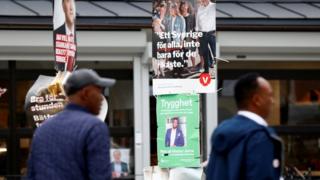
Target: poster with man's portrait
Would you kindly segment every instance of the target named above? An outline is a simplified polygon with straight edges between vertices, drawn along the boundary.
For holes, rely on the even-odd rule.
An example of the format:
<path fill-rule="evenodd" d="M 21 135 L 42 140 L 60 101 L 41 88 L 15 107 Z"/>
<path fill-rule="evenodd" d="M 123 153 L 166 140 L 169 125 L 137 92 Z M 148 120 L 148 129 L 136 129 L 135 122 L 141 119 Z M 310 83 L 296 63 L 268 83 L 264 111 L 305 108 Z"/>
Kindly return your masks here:
<path fill-rule="evenodd" d="M 158 165 L 162 168 L 185 167 L 200 167 L 200 150 L 199 113 L 199 94 L 177 94 L 175 95 L 162 95 L 158 96 L 157 101 L 157 143 Z"/>
<path fill-rule="evenodd" d="M 76 40 L 75 21 L 76 17 L 75 0 L 54 0 L 54 11 L 53 24 L 54 34 L 53 32 L 54 38 L 54 44 L 55 66 L 56 71 L 67 71 L 72 72 L 75 64 L 76 58 L 76 50 L 77 52 L 76 44 Z"/>
<path fill-rule="evenodd" d="M 113 148 L 111 149 L 110 150 L 111 164 L 112 174 L 112 178 L 119 178 L 128 176 L 130 172 L 130 165 L 129 167 L 130 159 L 130 149 L 128 148 Z"/>
<path fill-rule="evenodd" d="M 187 136 L 186 130 L 187 132 L 186 123 L 186 117 L 184 116 L 178 117 L 180 116 L 175 116 L 167 118 L 166 123 L 165 147 L 182 147 L 187 145 L 187 141 L 186 134 Z"/>

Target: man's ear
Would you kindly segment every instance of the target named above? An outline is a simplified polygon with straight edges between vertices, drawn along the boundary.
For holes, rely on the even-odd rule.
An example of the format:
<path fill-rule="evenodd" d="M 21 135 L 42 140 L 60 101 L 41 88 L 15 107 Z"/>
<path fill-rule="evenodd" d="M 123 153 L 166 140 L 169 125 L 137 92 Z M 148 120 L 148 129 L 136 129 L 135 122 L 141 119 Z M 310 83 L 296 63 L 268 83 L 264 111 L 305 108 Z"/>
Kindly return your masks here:
<path fill-rule="evenodd" d="M 252 97 L 252 103 L 256 106 L 260 106 L 261 104 L 261 98 L 259 94 L 254 94 Z"/>
<path fill-rule="evenodd" d="M 81 100 L 85 100 L 83 101 L 87 100 L 88 96 L 88 89 L 89 88 L 85 87 L 81 89 L 79 93 L 80 93 L 80 96 Z"/>

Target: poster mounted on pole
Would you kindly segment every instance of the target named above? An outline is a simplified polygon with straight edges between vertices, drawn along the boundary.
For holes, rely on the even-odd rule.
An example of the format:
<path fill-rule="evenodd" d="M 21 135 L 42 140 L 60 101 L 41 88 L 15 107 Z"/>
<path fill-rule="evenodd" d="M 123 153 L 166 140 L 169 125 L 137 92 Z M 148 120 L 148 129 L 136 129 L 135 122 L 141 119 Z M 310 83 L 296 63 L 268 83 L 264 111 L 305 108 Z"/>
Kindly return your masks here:
<path fill-rule="evenodd" d="M 215 93 L 215 81 L 216 61 L 216 3 L 209 0 L 190 0 L 180 1 L 174 0 L 170 1 L 160 0 L 153 0 L 153 15 L 152 19 L 153 35 L 152 51 L 153 79 L 153 95 L 187 93 Z"/>
<path fill-rule="evenodd" d="M 76 42 L 75 19 L 76 19 L 75 0 L 54 0 L 54 16 L 53 14 L 54 41 L 55 69 L 58 71 L 67 71 L 72 72 L 75 64 L 77 47 Z"/>
<path fill-rule="evenodd" d="M 159 95 L 157 98 L 157 143 L 158 161 L 158 165 L 163 168 L 180 167 L 200 167 L 200 161 L 199 116 L 199 95 L 195 94 L 180 94 L 178 95 Z"/>
<path fill-rule="evenodd" d="M 75 0 L 53 0 L 53 18 L 54 60 L 57 73 L 55 77 L 40 75 L 29 90 L 26 96 L 25 103 L 25 108 L 27 115 L 28 121 L 32 121 L 38 128 L 45 120 L 59 112 L 63 109 L 67 101 L 63 88 L 63 84 L 74 69 L 76 60 L 76 42 L 75 19 L 76 15 Z"/>

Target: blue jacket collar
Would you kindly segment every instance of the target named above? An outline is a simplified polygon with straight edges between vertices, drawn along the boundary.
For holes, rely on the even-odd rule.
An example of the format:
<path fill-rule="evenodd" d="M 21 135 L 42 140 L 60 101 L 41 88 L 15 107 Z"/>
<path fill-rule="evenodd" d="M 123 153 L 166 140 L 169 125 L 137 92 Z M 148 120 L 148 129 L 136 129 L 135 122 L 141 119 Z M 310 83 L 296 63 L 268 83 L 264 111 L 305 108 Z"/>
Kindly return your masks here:
<path fill-rule="evenodd" d="M 67 110 L 74 110 L 83 111 L 89 113 L 90 113 L 87 109 L 82 106 L 79 105 L 74 103 L 70 103 L 64 108 Z"/>

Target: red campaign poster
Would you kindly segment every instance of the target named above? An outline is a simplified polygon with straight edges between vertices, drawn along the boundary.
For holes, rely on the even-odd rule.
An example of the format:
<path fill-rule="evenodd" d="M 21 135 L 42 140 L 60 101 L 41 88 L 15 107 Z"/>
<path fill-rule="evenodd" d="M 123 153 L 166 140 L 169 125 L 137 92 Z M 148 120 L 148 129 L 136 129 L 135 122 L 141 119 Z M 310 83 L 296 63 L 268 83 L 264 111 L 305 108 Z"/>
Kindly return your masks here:
<path fill-rule="evenodd" d="M 152 24 L 153 30 L 152 57 L 153 71 L 153 95 L 167 94 L 188 93 L 214 93 L 216 88 L 215 73 L 217 68 L 216 63 L 216 5 L 215 1 L 209 0 L 187 0 L 183 1 L 175 0 L 153 0 L 153 7 Z"/>
<path fill-rule="evenodd" d="M 54 15 L 53 20 L 54 34 L 53 32 L 54 38 L 54 46 L 55 66 L 56 71 L 67 71 L 72 72 L 75 65 L 77 48 L 76 42 L 75 19 L 76 18 L 75 1 L 73 0 L 54 0 Z"/>

